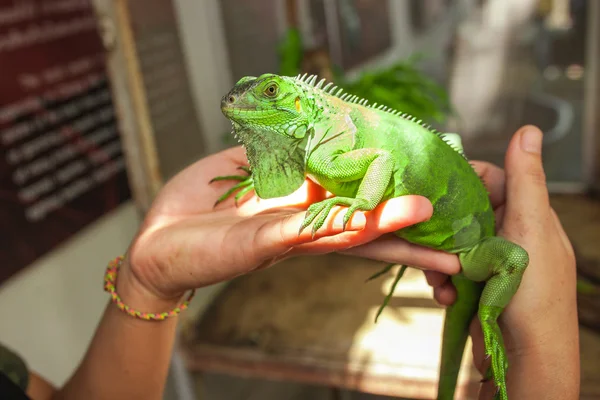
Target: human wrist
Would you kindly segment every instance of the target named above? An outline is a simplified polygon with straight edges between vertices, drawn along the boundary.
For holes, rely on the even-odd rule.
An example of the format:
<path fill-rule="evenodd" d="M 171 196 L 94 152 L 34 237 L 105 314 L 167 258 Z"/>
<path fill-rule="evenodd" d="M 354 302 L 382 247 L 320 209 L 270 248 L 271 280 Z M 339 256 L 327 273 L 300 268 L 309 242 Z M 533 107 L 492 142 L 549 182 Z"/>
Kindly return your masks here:
<path fill-rule="evenodd" d="M 535 374 L 539 383 L 544 382 L 543 386 L 549 391 L 553 389 L 566 396 L 560 398 L 568 399 L 575 398 L 571 396 L 578 388 L 580 374 L 579 365 L 579 331 L 576 306 L 569 307 L 566 301 L 559 305 L 555 305 L 552 312 L 530 316 L 522 316 L 520 321 L 511 320 L 505 322 L 505 327 L 510 325 L 511 329 L 504 329 L 507 353 L 510 365 L 508 373 L 509 386 L 517 386 L 518 398 L 530 398 L 524 395 L 533 389 L 522 381 L 523 376 Z"/>
<path fill-rule="evenodd" d="M 139 278 L 134 271 L 128 256 L 115 260 L 109 265 L 105 279 L 105 288 L 112 296 L 113 302 L 123 311 L 142 319 L 164 319 L 168 316 L 174 316 L 182 310 L 187 308 L 187 304 L 194 292 L 186 299 L 183 298 L 184 292 L 174 292 L 168 295 L 159 292 L 145 284 Z"/>
<path fill-rule="evenodd" d="M 509 367 L 507 375 L 507 382 L 510 396 L 516 398 L 554 398 L 552 397 L 568 400 L 574 400 L 579 398 L 580 380 L 580 372 L 578 340 L 565 342 L 557 338 L 556 342 L 550 345 L 536 347 L 525 351 L 509 353 Z M 535 376 L 535 382 L 523 380 L 523 376 Z"/>

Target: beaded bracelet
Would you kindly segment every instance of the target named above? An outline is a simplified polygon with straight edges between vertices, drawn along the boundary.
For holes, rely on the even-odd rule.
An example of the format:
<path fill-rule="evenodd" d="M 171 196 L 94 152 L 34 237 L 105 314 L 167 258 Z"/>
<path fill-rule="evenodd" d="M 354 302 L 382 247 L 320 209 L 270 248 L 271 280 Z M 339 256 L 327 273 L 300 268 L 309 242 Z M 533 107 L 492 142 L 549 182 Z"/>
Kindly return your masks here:
<path fill-rule="evenodd" d="M 125 256 L 118 256 L 118 257 L 110 261 L 107 267 L 104 279 L 104 290 L 111 294 L 112 302 L 116 304 L 118 308 L 133 317 L 146 320 L 165 320 L 166 318 L 174 316 L 178 314 L 182 311 L 188 308 L 190 302 L 196 293 L 194 288 L 186 300 L 180 305 L 170 311 L 157 314 L 137 311 L 132 309 L 124 303 L 116 292 L 116 280 L 118 271 Z"/>

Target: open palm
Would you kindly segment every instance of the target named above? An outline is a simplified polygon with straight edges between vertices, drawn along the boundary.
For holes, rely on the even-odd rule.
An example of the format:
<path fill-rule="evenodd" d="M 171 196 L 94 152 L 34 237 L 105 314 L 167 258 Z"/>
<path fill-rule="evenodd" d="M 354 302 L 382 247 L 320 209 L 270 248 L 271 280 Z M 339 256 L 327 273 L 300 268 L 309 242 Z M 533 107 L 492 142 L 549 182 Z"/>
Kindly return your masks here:
<path fill-rule="evenodd" d="M 210 182 L 215 176 L 240 174 L 239 166 L 248 165 L 243 148 L 235 147 L 202 159 L 185 169 L 167 183 L 155 200 L 128 255 L 130 263 L 139 280 L 151 290 L 163 296 L 175 296 L 186 290 L 209 285 L 270 265 L 286 257 L 302 254 L 314 254 L 340 251 L 370 242 L 387 233 L 428 219 L 433 211 L 428 199 L 418 196 L 408 196 L 388 201 L 369 213 L 356 213 L 344 232 L 342 228 L 343 207 L 334 208 L 328 221 L 313 238 L 309 228 L 298 234 L 305 210 L 311 203 L 325 198 L 326 193 L 316 185 L 307 180 L 301 188 L 289 196 L 282 198 L 262 200 L 249 193 L 238 207 L 231 198 L 214 207 L 217 199 L 236 182 Z"/>

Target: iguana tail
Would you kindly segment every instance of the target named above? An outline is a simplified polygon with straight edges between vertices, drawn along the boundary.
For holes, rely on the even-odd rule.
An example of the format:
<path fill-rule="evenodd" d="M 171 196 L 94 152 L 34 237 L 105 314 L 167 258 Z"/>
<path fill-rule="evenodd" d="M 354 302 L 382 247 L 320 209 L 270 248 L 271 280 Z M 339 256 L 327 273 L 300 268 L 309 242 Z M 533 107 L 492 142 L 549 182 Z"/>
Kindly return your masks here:
<path fill-rule="evenodd" d="M 460 275 L 453 275 L 451 278 L 453 284 L 457 290 L 457 298 L 454 304 L 447 308 L 444 327 L 442 346 L 442 350 L 438 389 L 438 400 L 454 400 L 454 396 L 455 392 L 460 368 L 469 332 L 469 327 L 478 310 L 479 300 L 483 289 L 483 285 L 477 282 L 471 281 Z"/>

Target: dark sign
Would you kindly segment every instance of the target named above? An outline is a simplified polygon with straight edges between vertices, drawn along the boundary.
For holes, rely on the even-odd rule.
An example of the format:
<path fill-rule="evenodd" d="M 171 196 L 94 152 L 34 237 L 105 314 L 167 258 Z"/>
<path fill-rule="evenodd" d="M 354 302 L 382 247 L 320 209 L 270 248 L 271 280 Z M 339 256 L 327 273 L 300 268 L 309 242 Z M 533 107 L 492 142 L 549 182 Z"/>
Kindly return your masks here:
<path fill-rule="evenodd" d="M 1 282 L 63 242 L 84 227 L 130 198 L 130 194 L 118 128 L 105 66 L 104 50 L 97 28 L 97 22 L 90 0 L 0 0 L 0 278 Z M 91 258 L 113 256 L 90 254 Z"/>

